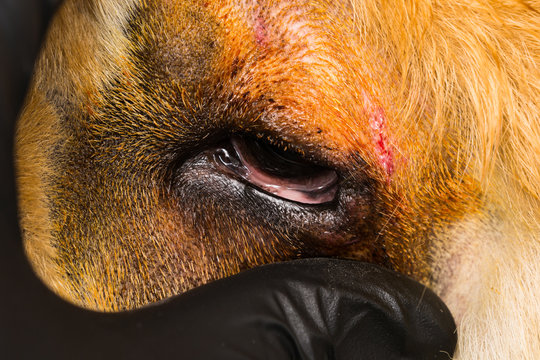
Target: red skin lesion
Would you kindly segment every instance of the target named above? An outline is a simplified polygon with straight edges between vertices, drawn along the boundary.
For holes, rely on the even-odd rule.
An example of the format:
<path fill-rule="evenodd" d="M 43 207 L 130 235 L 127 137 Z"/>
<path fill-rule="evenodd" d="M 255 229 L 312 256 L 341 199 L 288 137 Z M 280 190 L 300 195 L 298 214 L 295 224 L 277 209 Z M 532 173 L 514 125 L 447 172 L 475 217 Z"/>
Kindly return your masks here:
<path fill-rule="evenodd" d="M 255 39 L 258 46 L 262 47 L 266 47 L 268 43 L 268 33 L 267 26 L 262 16 L 260 15 L 256 17 L 255 22 Z"/>
<path fill-rule="evenodd" d="M 389 138 L 387 124 L 387 118 L 383 108 L 375 103 L 367 92 L 364 92 L 363 95 L 365 107 L 369 117 L 368 121 L 375 153 L 379 164 L 387 175 L 388 179 L 392 176 L 395 170 L 395 160 L 394 151 Z"/>
<path fill-rule="evenodd" d="M 369 122 L 375 147 L 375 151 L 380 164 L 389 177 L 393 174 L 395 168 L 394 163 L 394 154 L 389 142 L 387 131 L 385 114 L 382 108 L 376 107 L 370 114 Z"/>

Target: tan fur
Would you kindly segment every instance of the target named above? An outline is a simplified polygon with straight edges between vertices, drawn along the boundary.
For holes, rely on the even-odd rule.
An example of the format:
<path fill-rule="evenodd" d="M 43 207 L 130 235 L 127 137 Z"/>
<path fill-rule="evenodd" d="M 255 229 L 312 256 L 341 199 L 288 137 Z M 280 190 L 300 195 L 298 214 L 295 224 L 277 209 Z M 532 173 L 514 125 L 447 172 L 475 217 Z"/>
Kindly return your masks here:
<path fill-rule="evenodd" d="M 121 5 L 105 2 L 96 4 L 96 10 L 102 14 L 104 21 L 100 24 L 93 23 L 77 16 L 80 21 L 74 22 L 68 20 L 76 14 L 76 4 L 67 4 L 61 10 L 65 15 L 57 17 L 56 23 L 67 21 L 69 23 L 56 25 L 63 28 L 68 27 L 69 31 L 55 31 L 54 25 L 47 37 L 57 39 L 67 49 L 61 56 L 55 42 L 47 41 L 43 52 L 55 54 L 54 59 L 46 58 L 38 61 L 32 86 L 34 90 L 28 98 L 17 126 L 17 141 L 15 145 L 19 192 L 19 205 L 23 232 L 25 249 L 38 275 L 46 280 L 50 287 L 64 297 L 69 298 L 69 291 L 65 286 L 62 273 L 54 263 L 55 253 L 52 236 L 52 225 L 50 221 L 50 205 L 44 190 L 51 174 L 51 165 L 47 153 L 61 139 L 58 133 L 57 114 L 55 108 L 46 102 L 45 95 L 48 88 L 47 84 L 51 78 L 60 79 L 56 84 L 56 90 L 74 97 L 75 102 L 79 96 L 94 92 L 96 87 L 105 80 L 115 64 L 111 62 L 110 53 L 100 57 L 99 53 L 104 51 L 103 42 L 111 47 L 107 50 L 117 54 L 113 59 L 119 61 L 123 49 L 119 26 L 126 14 L 128 1 Z M 87 52 L 96 53 L 95 62 L 86 63 Z M 94 70 L 103 69 L 101 73 Z"/>
<path fill-rule="evenodd" d="M 43 149 L 50 148 L 58 139 L 53 123 L 50 119 L 55 117 L 54 110 L 47 106 L 39 96 L 36 95 L 28 99 L 25 113 L 21 114 L 23 118 L 32 119 L 41 119 L 42 121 L 19 122 L 17 133 L 18 141 L 16 151 L 19 154 L 17 158 L 18 182 L 21 189 L 19 193 L 19 206 L 21 210 L 20 220 L 24 238 L 28 240 L 24 242 L 26 252 L 39 276 L 46 279 L 51 279 L 50 287 L 63 296 L 67 295 L 62 286 L 58 269 L 52 264 L 55 254 L 51 232 L 51 227 L 48 202 L 44 189 L 49 167 L 46 155 L 43 153 Z M 48 134 L 47 138 L 37 139 L 33 136 L 37 134 Z"/>
<path fill-rule="evenodd" d="M 91 2 L 67 1 L 52 25 L 17 132 L 17 163 L 21 220 L 27 253 L 40 277 L 60 295 L 82 306 L 107 311 L 138 307 L 251 266 L 297 256 L 304 248 L 332 255 L 379 262 L 377 246 L 384 244 L 386 265 L 426 283 L 444 299 L 457 319 L 459 339 L 456 359 L 540 359 L 540 41 L 540 2 L 523 0 L 423 1 L 264 1 L 222 2 L 97 0 Z M 209 200 L 213 194 L 200 195 L 193 206 L 189 191 L 179 197 L 163 184 L 167 167 L 160 168 L 161 151 L 185 139 L 195 141 L 198 127 L 231 127 L 245 131 L 263 131 L 346 173 L 348 181 L 368 177 L 377 183 L 375 195 L 379 213 L 372 224 L 375 237 L 344 250 L 323 250 L 295 238 L 293 229 L 276 227 L 239 208 L 239 217 L 228 215 L 232 205 Z M 373 145 L 371 113 L 384 109 L 384 152 Z M 343 234 L 319 224 L 312 233 L 330 232 L 333 240 L 350 239 L 365 228 L 345 223 Z M 157 61 L 157 74 L 149 87 L 142 74 L 155 69 L 140 63 L 137 52 L 143 51 L 147 62 Z M 133 37 L 127 35 L 127 23 L 139 8 L 145 9 Z M 205 169 L 188 169 L 182 181 L 196 178 Z M 392 168 L 380 158 L 389 153 L 393 156 Z M 353 201 L 347 211 L 364 209 Z M 212 124 L 196 122 L 209 115 Z M 62 124 L 81 126 L 75 130 L 65 129 Z M 73 170 L 61 163 L 73 159 Z M 78 149 L 79 139 L 91 139 Z M 86 183 L 78 177 L 90 173 Z M 88 228 L 78 220 L 89 220 Z"/>

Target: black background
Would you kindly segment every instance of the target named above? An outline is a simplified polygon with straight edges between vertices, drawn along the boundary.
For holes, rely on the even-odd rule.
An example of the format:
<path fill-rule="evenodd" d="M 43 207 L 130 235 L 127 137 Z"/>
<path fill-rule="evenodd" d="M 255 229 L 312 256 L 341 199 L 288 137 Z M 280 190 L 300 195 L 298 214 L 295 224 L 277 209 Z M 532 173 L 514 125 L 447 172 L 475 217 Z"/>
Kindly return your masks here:
<path fill-rule="evenodd" d="M 33 337 L 31 333 L 45 331 L 37 326 L 49 314 L 43 313 L 47 307 L 39 307 L 34 305 L 43 302 L 61 302 L 44 287 L 34 275 L 23 253 L 17 224 L 16 199 L 13 165 L 13 140 L 14 124 L 22 104 L 32 72 L 34 60 L 39 50 L 40 44 L 48 22 L 58 1 L 32 0 L 0 0 L 0 282 L 0 358 L 5 359 L 17 358 L 17 347 L 30 345 L 25 340 Z"/>

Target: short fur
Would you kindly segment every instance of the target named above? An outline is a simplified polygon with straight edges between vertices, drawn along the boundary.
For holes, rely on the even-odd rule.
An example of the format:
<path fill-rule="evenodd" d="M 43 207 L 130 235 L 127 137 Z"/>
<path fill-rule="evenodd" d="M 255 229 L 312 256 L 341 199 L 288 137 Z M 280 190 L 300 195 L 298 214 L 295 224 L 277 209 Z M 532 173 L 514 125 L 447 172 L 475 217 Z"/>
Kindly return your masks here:
<path fill-rule="evenodd" d="M 317 255 L 347 257 L 376 262 L 412 276 L 434 289 L 447 303 L 458 321 L 458 359 L 540 359 L 540 68 L 540 2 L 527 0 L 427 1 L 318 0 L 314 1 L 217 1 L 67 0 L 52 23 L 17 130 L 16 151 L 22 228 L 26 251 L 40 277 L 61 296 L 82 306 L 109 312 L 139 307 L 249 267 L 280 260 Z M 308 161 L 336 169 L 341 175 L 339 196 L 333 207 L 304 207 L 275 198 L 220 175 L 210 160 L 210 150 L 233 134 L 250 135 L 298 153 Z"/>

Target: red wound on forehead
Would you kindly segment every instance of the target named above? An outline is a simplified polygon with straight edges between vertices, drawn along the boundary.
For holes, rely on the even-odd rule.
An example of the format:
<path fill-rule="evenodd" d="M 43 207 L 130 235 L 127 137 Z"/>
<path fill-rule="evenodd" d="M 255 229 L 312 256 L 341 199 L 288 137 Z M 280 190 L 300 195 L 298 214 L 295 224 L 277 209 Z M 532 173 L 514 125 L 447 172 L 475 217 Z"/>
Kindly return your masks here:
<path fill-rule="evenodd" d="M 375 150 L 380 164 L 389 177 L 394 173 L 394 155 L 389 143 L 386 125 L 386 118 L 383 109 L 377 106 L 371 113 L 369 121 L 372 134 L 372 138 L 375 145 Z"/>
<path fill-rule="evenodd" d="M 256 17 L 255 22 L 255 39 L 258 46 L 262 46 L 263 47 L 267 45 L 268 41 L 267 26 L 262 16 L 260 15 Z"/>
<path fill-rule="evenodd" d="M 390 143 L 386 121 L 387 119 L 384 111 L 382 107 L 372 100 L 372 96 L 365 91 L 363 91 L 363 96 L 365 109 L 369 117 L 368 124 L 369 122 L 370 131 L 375 153 L 379 164 L 387 175 L 388 180 L 393 173 L 395 169 L 394 153 Z"/>

